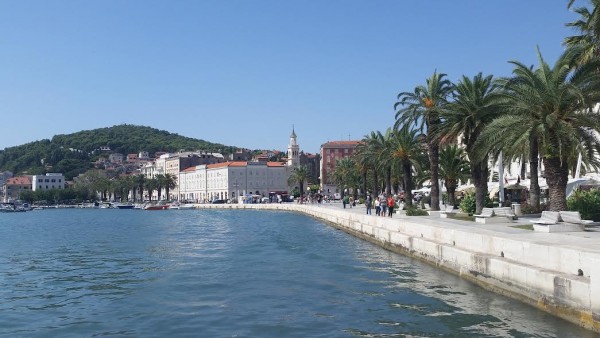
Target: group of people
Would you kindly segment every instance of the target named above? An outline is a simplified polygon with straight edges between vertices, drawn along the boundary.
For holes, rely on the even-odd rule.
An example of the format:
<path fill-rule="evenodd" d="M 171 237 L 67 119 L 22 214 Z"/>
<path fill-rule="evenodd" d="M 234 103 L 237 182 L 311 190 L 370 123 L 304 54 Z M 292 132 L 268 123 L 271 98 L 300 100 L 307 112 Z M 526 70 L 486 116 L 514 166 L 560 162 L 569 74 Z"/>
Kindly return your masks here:
<path fill-rule="evenodd" d="M 392 217 L 396 203 L 392 195 L 385 196 L 384 194 L 380 194 L 377 198 L 372 198 L 371 194 L 367 194 L 367 197 L 365 201 L 366 208 L 366 212 L 369 216 L 373 213 L 371 211 L 374 205 L 375 211 L 377 216 L 381 216 L 383 217 L 387 216 Z"/>

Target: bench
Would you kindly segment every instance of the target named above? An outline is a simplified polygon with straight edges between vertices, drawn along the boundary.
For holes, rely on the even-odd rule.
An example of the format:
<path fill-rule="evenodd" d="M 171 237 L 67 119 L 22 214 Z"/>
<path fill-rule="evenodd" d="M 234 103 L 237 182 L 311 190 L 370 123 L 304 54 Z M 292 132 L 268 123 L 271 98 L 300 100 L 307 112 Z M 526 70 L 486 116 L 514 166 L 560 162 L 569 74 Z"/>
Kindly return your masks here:
<path fill-rule="evenodd" d="M 531 220 L 532 223 L 537 224 L 546 224 L 544 225 L 552 224 L 556 224 L 561 221 L 560 214 L 559 212 L 551 211 L 542 211 L 541 218 L 539 219 Z"/>
<path fill-rule="evenodd" d="M 511 207 L 496 207 L 498 208 L 493 208 L 494 214 L 496 216 L 501 216 L 505 217 L 511 222 L 515 219 L 517 219 L 517 217 L 513 211 Z"/>
<path fill-rule="evenodd" d="M 440 213 L 440 217 L 443 218 L 449 218 L 454 215 L 458 212 L 458 209 L 454 209 L 454 206 L 452 205 L 446 205 L 445 210 L 441 211 Z"/>
<path fill-rule="evenodd" d="M 577 220 L 577 215 L 572 214 L 567 212 L 567 214 L 563 214 L 563 212 L 543 211 L 540 219 L 530 221 L 533 223 L 534 231 L 547 232 L 577 232 L 584 231 L 585 226 L 579 214 L 580 223 L 566 221 L 561 217 L 566 216 L 566 220 Z"/>
<path fill-rule="evenodd" d="M 593 221 L 591 220 L 582 220 L 581 217 L 580 212 L 576 211 L 560 211 L 559 213 L 561 218 L 563 222 L 578 224 L 582 224 L 587 225 L 593 223 Z"/>
<path fill-rule="evenodd" d="M 490 223 L 494 215 L 494 209 L 492 208 L 482 208 L 481 214 L 475 215 L 474 214 L 476 223 L 481 223 L 485 224 L 486 223 Z"/>

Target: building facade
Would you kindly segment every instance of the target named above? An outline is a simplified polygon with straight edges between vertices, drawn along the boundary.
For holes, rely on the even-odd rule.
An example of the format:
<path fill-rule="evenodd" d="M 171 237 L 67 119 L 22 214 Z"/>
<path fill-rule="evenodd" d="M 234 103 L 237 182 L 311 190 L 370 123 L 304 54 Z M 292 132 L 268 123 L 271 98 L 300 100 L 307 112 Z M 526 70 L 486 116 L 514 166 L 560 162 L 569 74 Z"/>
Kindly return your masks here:
<path fill-rule="evenodd" d="M 65 180 L 62 173 L 48 173 L 44 175 L 33 175 L 31 181 L 32 191 L 42 191 L 56 189 L 65 189 Z"/>
<path fill-rule="evenodd" d="M 341 193 L 340 188 L 336 186 L 334 182 L 331 179 L 331 175 L 334 171 L 336 166 L 336 162 L 341 159 L 352 156 L 355 152 L 361 141 L 332 141 L 321 145 L 320 152 L 320 184 L 321 190 L 324 194 L 329 195 L 336 193 Z"/>
<path fill-rule="evenodd" d="M 3 202 L 8 203 L 18 200 L 20 197 L 21 192 L 26 191 L 30 191 L 32 188 L 32 184 L 30 177 L 26 176 L 18 176 L 9 178 L 5 181 L 4 188 Z"/>
<path fill-rule="evenodd" d="M 197 166 L 192 168 L 188 168 L 180 172 L 179 199 L 192 202 L 209 202 L 216 199 L 237 201 L 239 197 L 248 195 L 268 197 L 271 192 L 280 192 L 288 190 L 287 180 L 289 176 L 288 167 L 282 162 L 248 162 L 236 161 Z"/>

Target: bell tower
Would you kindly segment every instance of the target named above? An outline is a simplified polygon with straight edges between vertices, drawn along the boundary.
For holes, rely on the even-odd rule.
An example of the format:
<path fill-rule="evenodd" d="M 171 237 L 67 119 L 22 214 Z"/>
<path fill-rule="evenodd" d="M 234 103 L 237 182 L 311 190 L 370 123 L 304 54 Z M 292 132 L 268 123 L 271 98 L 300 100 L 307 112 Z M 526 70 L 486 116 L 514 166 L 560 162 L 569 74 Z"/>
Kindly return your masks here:
<path fill-rule="evenodd" d="M 294 126 L 292 132 L 290 136 L 290 142 L 288 146 L 287 157 L 287 166 L 292 167 L 298 166 L 300 164 L 299 161 L 299 146 L 297 143 L 297 137 L 295 133 Z"/>

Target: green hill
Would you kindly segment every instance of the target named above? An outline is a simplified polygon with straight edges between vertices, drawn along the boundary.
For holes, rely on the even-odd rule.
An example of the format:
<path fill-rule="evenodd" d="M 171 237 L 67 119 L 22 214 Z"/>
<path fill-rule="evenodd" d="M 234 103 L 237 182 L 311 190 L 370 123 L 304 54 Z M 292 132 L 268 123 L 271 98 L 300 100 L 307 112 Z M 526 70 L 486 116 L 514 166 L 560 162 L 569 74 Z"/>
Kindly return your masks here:
<path fill-rule="evenodd" d="M 111 127 L 84 131 L 65 135 L 56 135 L 50 140 L 46 139 L 0 150 L 0 171 L 8 170 L 16 174 L 42 174 L 48 172 L 62 172 L 68 180 L 92 167 L 90 163 L 98 158 L 100 147 L 110 147 L 110 153 L 120 153 L 125 155 L 129 153 L 149 152 L 152 157 L 158 151 L 171 152 L 182 150 L 200 150 L 220 152 L 226 154 L 233 152 L 235 147 L 227 146 L 182 136 L 149 127 L 123 124 Z"/>

